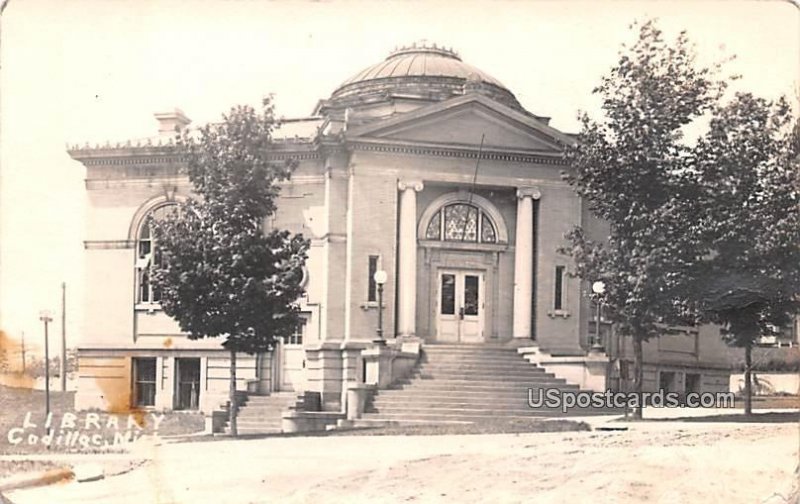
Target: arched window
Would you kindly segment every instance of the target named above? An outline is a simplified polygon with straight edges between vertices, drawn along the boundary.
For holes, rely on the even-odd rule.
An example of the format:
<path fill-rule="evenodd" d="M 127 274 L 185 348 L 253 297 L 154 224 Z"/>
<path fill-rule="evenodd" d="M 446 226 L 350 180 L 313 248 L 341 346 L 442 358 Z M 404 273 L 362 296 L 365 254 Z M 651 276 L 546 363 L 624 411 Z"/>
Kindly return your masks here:
<path fill-rule="evenodd" d="M 161 264 L 162 258 L 156 242 L 153 235 L 152 222 L 162 220 L 179 207 L 175 202 L 167 202 L 149 210 L 141 221 L 137 235 L 136 246 L 137 255 L 136 266 L 136 302 L 140 304 L 148 304 L 159 303 L 161 299 L 161 292 L 151 283 L 151 270 L 153 266 Z"/>
<path fill-rule="evenodd" d="M 498 243 L 496 228 L 490 217 L 479 207 L 468 203 L 458 202 L 443 206 L 433 214 L 428 223 L 425 234 L 426 239 L 433 240 L 490 243 Z"/>

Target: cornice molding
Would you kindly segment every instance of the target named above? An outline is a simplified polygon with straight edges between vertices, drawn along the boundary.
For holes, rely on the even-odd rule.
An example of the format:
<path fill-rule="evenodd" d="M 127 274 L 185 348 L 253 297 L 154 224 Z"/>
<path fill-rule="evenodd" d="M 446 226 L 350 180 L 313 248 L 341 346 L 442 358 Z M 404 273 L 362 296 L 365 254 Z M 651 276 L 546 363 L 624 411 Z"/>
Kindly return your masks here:
<path fill-rule="evenodd" d="M 185 157 L 176 155 L 122 155 L 122 156 L 110 154 L 109 156 L 97 157 L 93 156 L 89 158 L 73 157 L 81 162 L 86 166 L 107 166 L 130 165 L 161 165 L 185 163 Z"/>
<path fill-rule="evenodd" d="M 328 156 L 354 150 L 360 151 L 419 156 L 471 159 L 479 159 L 479 150 L 476 146 L 464 147 L 457 147 L 405 144 L 399 144 L 395 142 L 375 141 L 365 139 L 341 142 L 331 141 L 314 145 L 310 144 L 304 145 L 307 149 L 279 151 L 270 154 L 269 159 L 275 161 L 294 159 L 300 161 L 321 159 Z M 87 166 L 124 166 L 167 165 L 182 164 L 186 162 L 185 156 L 168 153 L 169 148 L 138 147 L 140 148 L 123 147 L 117 148 L 80 149 L 67 151 L 72 157 Z M 530 153 L 493 150 L 487 149 L 480 152 L 480 160 L 514 162 L 545 165 L 566 166 L 569 165 L 561 153 Z"/>
<path fill-rule="evenodd" d="M 362 141 L 353 141 L 348 144 L 354 150 L 420 156 L 478 159 L 478 149 L 452 147 L 454 148 L 401 145 L 389 143 L 377 143 Z M 517 153 L 485 150 L 480 153 L 480 160 L 516 162 L 545 165 L 568 166 L 567 161 L 560 154 L 551 156 L 538 154 Z"/>
<path fill-rule="evenodd" d="M 312 245 L 318 246 L 325 245 L 329 243 L 347 243 L 347 235 L 343 233 L 326 233 L 321 236 L 316 238 L 312 238 L 311 241 Z"/>
<path fill-rule="evenodd" d="M 166 184 L 176 185 L 176 181 L 180 187 L 191 188 L 187 176 L 155 176 L 153 177 L 119 178 L 109 179 L 86 179 L 84 182 L 87 190 L 91 190 L 114 189 L 126 187 L 160 187 Z"/>
<path fill-rule="evenodd" d="M 191 192 L 191 183 L 186 175 L 170 175 L 165 176 L 147 176 L 124 178 L 107 178 L 85 179 L 84 181 L 86 190 L 92 190 L 113 189 L 125 187 L 160 187 L 166 184 L 171 185 L 176 185 L 187 192 Z M 288 180 L 277 183 L 281 186 L 324 184 L 325 180 L 325 176 L 321 174 L 319 175 L 305 175 L 293 176 Z"/>
<path fill-rule="evenodd" d="M 143 145 L 135 146 L 118 144 L 117 146 L 108 145 L 91 147 L 87 145 L 82 147 L 76 146 L 66 151 L 71 157 L 87 166 L 149 165 L 181 164 L 186 162 L 186 157 L 176 152 L 176 147 L 168 145 Z M 322 156 L 318 145 L 309 142 L 303 143 L 276 144 L 274 149 L 269 155 L 269 159 L 277 161 L 289 159 L 305 160 L 310 159 L 318 159 Z"/>
<path fill-rule="evenodd" d="M 424 249 L 438 249 L 447 250 L 491 252 L 504 252 L 513 251 L 514 247 L 509 245 L 507 242 L 503 243 L 484 243 L 462 242 L 420 239 L 417 244 Z"/>
<path fill-rule="evenodd" d="M 97 156 L 87 157 L 73 156 L 73 158 L 81 162 L 86 166 L 121 166 L 144 165 L 160 165 L 183 164 L 187 162 L 185 156 L 175 155 L 168 156 L 162 155 L 129 155 L 113 153 L 109 153 L 105 156 Z M 275 161 L 282 161 L 292 159 L 299 160 L 297 161 L 320 159 L 322 154 L 318 151 L 305 151 L 301 152 L 294 151 L 282 153 L 274 153 L 268 156 L 268 159 Z"/>
<path fill-rule="evenodd" d="M 322 154 L 317 150 L 312 151 L 293 151 L 282 153 L 274 153 L 268 156 L 268 159 L 275 161 L 279 161 L 291 159 L 298 160 L 298 161 L 307 160 L 322 159 Z"/>
<path fill-rule="evenodd" d="M 281 187 L 294 185 L 319 184 L 325 184 L 325 175 L 321 174 L 319 175 L 308 175 L 292 176 L 289 180 L 280 182 L 278 183 Z"/>
<path fill-rule="evenodd" d="M 100 250 L 123 249 L 131 249 L 135 247 L 135 241 L 131 240 L 86 240 L 83 247 L 87 250 Z"/>

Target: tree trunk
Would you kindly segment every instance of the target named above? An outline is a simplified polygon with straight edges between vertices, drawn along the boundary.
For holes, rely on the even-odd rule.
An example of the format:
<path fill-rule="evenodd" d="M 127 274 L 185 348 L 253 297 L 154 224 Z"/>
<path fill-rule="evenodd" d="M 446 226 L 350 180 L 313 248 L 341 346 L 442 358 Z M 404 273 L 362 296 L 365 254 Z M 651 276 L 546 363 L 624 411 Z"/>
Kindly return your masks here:
<path fill-rule="evenodd" d="M 634 334 L 633 338 L 634 364 L 634 392 L 638 398 L 636 407 L 633 412 L 633 419 L 640 420 L 643 418 L 642 391 L 643 387 L 643 357 L 642 340 Z"/>
<path fill-rule="evenodd" d="M 230 435 L 235 437 L 238 436 L 237 421 L 236 383 L 236 351 L 230 351 L 230 375 L 229 398 L 229 423 Z"/>
<path fill-rule="evenodd" d="M 745 359 L 744 382 L 744 409 L 745 415 L 749 416 L 752 415 L 752 380 L 751 376 L 752 358 L 752 345 L 748 343 L 745 347 Z"/>

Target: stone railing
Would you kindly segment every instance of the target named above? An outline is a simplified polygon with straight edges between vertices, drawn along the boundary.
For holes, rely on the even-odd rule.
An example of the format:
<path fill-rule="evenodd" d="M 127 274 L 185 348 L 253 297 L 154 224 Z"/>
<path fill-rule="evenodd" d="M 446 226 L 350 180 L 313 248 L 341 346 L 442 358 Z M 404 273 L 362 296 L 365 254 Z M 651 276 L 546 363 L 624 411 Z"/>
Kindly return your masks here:
<path fill-rule="evenodd" d="M 552 373 L 558 378 L 565 379 L 568 383 L 578 385 L 581 389 L 602 392 L 606 389 L 606 374 L 608 363 L 608 356 L 601 352 L 591 352 L 584 356 L 554 356 L 541 350 L 535 346 L 517 348 L 517 352 L 530 362 L 539 366 Z"/>
<path fill-rule="evenodd" d="M 415 338 L 404 338 L 374 345 L 361 351 L 361 358 L 365 375 L 363 381 L 355 381 L 344 383 L 343 397 L 344 403 L 340 411 L 323 411 L 319 403 L 315 408 L 307 396 L 303 410 L 291 410 L 282 414 L 282 432 L 299 432 L 318 431 L 345 425 L 350 421 L 361 418 L 371 398 L 378 390 L 387 388 L 411 376 L 420 357 L 421 341 Z"/>
<path fill-rule="evenodd" d="M 377 344 L 373 347 L 362 350 L 361 355 L 365 368 L 365 374 L 364 383 L 373 385 L 378 389 L 384 389 L 409 377 L 417 363 L 420 355 L 421 343 L 415 339 L 408 339 L 401 341 L 397 341 L 392 344 Z"/>

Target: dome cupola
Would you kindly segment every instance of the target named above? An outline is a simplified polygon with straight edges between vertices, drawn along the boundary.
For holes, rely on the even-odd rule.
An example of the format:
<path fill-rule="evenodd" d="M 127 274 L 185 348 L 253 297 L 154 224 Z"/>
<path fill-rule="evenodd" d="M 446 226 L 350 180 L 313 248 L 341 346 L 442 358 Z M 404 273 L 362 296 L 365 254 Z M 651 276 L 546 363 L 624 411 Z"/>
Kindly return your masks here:
<path fill-rule="evenodd" d="M 498 80 L 479 69 L 464 62 L 455 51 L 422 41 L 395 50 L 383 61 L 366 68 L 344 82 L 333 92 L 327 103 L 328 107 L 337 108 L 355 107 L 388 100 L 402 98 L 432 102 L 441 101 L 470 92 L 480 92 L 505 105 L 521 110 L 522 108 L 514 95 Z"/>

